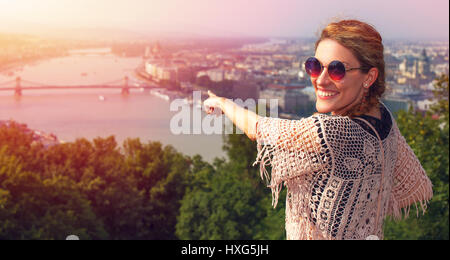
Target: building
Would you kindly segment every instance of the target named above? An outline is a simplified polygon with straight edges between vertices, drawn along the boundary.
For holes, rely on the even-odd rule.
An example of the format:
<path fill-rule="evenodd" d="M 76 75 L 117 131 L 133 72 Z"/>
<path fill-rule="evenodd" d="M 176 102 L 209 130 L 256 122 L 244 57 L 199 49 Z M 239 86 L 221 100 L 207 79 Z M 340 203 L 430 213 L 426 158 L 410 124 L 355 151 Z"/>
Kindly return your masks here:
<path fill-rule="evenodd" d="M 302 91 L 306 86 L 297 84 L 269 84 L 264 90 L 260 91 L 259 99 L 266 99 L 268 104 L 270 103 L 269 99 L 277 99 L 278 101 L 279 111 L 283 113 L 292 113 L 296 114 L 299 111 L 305 109 L 306 106 L 311 106 L 310 96 L 306 94 Z"/>
<path fill-rule="evenodd" d="M 224 80 L 224 70 L 220 69 L 212 69 L 207 71 L 207 75 L 210 77 L 211 81 L 218 82 L 220 82 Z"/>
<path fill-rule="evenodd" d="M 194 72 L 192 68 L 188 67 L 177 67 L 177 72 L 176 70 L 177 75 L 176 76 L 176 80 L 179 82 L 194 82 L 195 80 Z"/>
<path fill-rule="evenodd" d="M 422 111 L 428 111 L 432 106 L 436 105 L 436 104 L 438 101 L 434 99 L 433 100 L 427 99 L 423 99 L 425 100 L 420 100 L 416 102 L 416 108 Z"/>
<path fill-rule="evenodd" d="M 224 75 L 224 79 L 227 80 L 239 81 L 243 79 L 246 75 L 246 70 L 238 69 L 234 69 L 234 68 L 230 70 L 225 70 Z"/>
<path fill-rule="evenodd" d="M 206 74 L 210 79 L 211 81 L 216 82 L 220 82 L 224 80 L 224 74 L 225 74 L 224 70 L 217 68 L 215 69 L 206 70 Z M 198 78 L 198 75 L 197 76 Z"/>
<path fill-rule="evenodd" d="M 160 63 L 156 60 L 147 60 L 145 63 L 145 72 L 153 78 L 156 78 L 157 76 L 157 68 L 159 64 Z"/>
<path fill-rule="evenodd" d="M 423 50 L 420 56 L 419 56 L 417 65 L 418 67 L 417 71 L 420 77 L 425 79 L 428 78 L 433 77 L 430 67 L 431 63 L 430 62 L 430 58 L 428 57 L 425 49 L 423 49 Z"/>
<path fill-rule="evenodd" d="M 174 67 L 157 67 L 157 73 L 156 80 L 159 81 L 163 80 L 168 81 L 176 81 L 176 68 Z"/>
<path fill-rule="evenodd" d="M 180 84 L 180 88 L 183 90 L 188 91 L 192 91 L 194 88 L 193 84 L 189 82 L 181 82 Z"/>
<path fill-rule="evenodd" d="M 150 75 L 153 80 L 158 81 L 165 80 L 181 82 L 190 82 L 194 80 L 194 74 L 193 69 L 187 66 L 185 60 L 176 60 L 154 59 L 150 59 L 145 62 L 145 72 Z"/>
<path fill-rule="evenodd" d="M 427 54 L 425 49 L 423 49 L 419 57 L 415 57 L 410 55 L 405 56 L 401 62 L 398 66 L 400 73 L 402 77 L 398 77 L 398 83 L 403 84 L 407 82 L 415 84 L 422 84 L 428 81 L 433 79 L 435 75 L 431 70 L 431 64 L 430 59 Z M 410 80 L 416 80 L 412 82 Z"/>
<path fill-rule="evenodd" d="M 236 81 L 233 85 L 232 97 L 235 98 L 239 98 L 243 100 L 244 101 L 247 99 L 252 99 L 256 101 L 260 96 L 260 87 L 258 83 L 254 80 L 248 79 L 250 80 L 244 80 Z"/>

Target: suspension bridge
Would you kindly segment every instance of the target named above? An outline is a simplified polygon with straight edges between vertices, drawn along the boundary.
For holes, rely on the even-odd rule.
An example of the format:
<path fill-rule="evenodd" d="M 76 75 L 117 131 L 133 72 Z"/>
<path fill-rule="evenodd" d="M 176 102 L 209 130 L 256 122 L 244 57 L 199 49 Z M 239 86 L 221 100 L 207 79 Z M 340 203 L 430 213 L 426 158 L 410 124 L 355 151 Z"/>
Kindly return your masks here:
<path fill-rule="evenodd" d="M 157 88 L 157 86 L 148 84 L 142 81 L 138 81 L 134 79 L 130 79 L 127 75 L 123 78 L 99 84 L 85 85 L 55 85 L 25 80 L 20 77 L 6 82 L 0 83 L 0 91 L 14 91 L 15 96 L 22 96 L 23 92 L 29 90 L 51 90 L 74 89 L 116 89 L 121 91 L 123 95 L 129 94 L 131 89 L 148 89 Z"/>

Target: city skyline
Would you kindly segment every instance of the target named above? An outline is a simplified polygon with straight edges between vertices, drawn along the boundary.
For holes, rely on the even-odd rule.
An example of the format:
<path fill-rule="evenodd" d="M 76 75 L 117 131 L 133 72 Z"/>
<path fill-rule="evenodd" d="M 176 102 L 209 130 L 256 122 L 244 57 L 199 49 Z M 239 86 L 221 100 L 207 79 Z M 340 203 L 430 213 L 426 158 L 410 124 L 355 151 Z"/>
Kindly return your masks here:
<path fill-rule="evenodd" d="M 140 0 L 116 1 L 106 0 L 88 1 L 42 0 L 38 2 L 31 0 L 0 0 L 0 32 L 30 32 L 48 29 L 81 28 L 107 28 L 133 31 L 138 33 L 159 35 L 241 37 L 316 37 L 321 28 L 334 19 L 360 19 L 375 26 L 385 39 L 428 39 L 449 40 L 449 0 L 416 1 L 404 0 L 393 1 L 381 0 L 375 2 L 350 0 L 314 2 L 310 1 L 278 0 L 245 1 L 241 0 L 217 1 L 194 0 L 190 1 L 172 0 L 163 1 L 157 0 L 150 1 Z"/>

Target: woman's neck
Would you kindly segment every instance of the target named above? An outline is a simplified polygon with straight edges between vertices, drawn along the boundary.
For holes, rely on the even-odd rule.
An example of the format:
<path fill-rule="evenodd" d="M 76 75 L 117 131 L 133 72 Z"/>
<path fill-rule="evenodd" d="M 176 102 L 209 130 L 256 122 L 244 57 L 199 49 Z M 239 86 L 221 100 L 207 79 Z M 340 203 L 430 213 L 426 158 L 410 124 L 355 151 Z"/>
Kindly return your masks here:
<path fill-rule="evenodd" d="M 374 117 L 380 120 L 381 120 L 381 113 L 379 108 L 379 104 L 378 106 L 375 106 L 370 109 L 367 113 L 365 113 L 366 115 Z"/>
<path fill-rule="evenodd" d="M 374 106 L 367 112 L 363 113 L 363 115 L 366 115 L 374 117 L 380 120 L 381 120 L 381 113 L 379 107 L 380 109 L 380 104 L 379 104 L 375 106 Z M 344 112 L 340 112 L 334 111 L 330 113 L 333 115 L 343 115 L 347 114 Z"/>

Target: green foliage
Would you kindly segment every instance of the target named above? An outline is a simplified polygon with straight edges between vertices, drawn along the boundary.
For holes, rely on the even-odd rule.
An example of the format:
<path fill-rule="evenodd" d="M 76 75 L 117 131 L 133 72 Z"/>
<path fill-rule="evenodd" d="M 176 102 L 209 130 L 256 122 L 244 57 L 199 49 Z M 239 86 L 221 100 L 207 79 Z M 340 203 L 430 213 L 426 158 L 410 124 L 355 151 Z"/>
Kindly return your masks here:
<path fill-rule="evenodd" d="M 145 200 L 152 203 L 147 203 L 142 214 L 144 229 L 150 231 L 144 238 L 151 239 L 175 239 L 175 232 L 176 218 L 180 205 L 180 201 L 184 195 L 187 179 L 189 159 L 177 152 L 170 146 L 163 148 L 160 142 L 151 142 L 147 144 L 141 144 L 139 139 L 128 139 L 124 144 L 124 149 L 127 160 L 126 165 L 136 182 L 135 186 L 143 192 Z"/>
<path fill-rule="evenodd" d="M 13 156 L 9 156 L 5 153 L 6 149 L 4 147 L 0 152 L 0 163 L 2 166 L 0 170 L 0 214 L 2 221 L 0 225 L 0 239 L 63 239 L 70 234 L 75 234 L 84 239 L 99 239 L 104 238 L 106 234 L 103 229 L 102 223 L 97 220 L 87 199 L 80 191 L 78 187 L 68 178 L 61 175 L 43 179 L 39 176 L 25 170 L 17 158 Z"/>
<path fill-rule="evenodd" d="M 438 76 L 435 86 L 434 91 L 433 90 L 435 98 L 437 98 L 437 104 L 431 107 L 431 111 L 436 114 L 440 115 L 443 122 L 448 122 L 449 120 L 449 75 L 447 74 L 442 74 L 439 78 Z"/>
<path fill-rule="evenodd" d="M 195 161 L 190 184 L 182 203 L 176 229 L 178 237 L 184 239 L 284 239 L 284 203 L 280 201 L 276 211 L 272 208 L 270 190 L 264 186 L 256 167 L 251 167 L 256 157 L 256 143 L 251 141 L 243 134 L 226 135 L 224 149 L 228 153 L 229 161 L 216 159 L 213 166 L 199 161 Z"/>
<path fill-rule="evenodd" d="M 449 195 L 449 124 L 448 95 L 449 91 L 448 84 L 448 75 L 443 75 L 437 80 L 435 95 L 438 101 L 425 115 L 417 112 L 410 109 L 410 112 L 400 111 L 398 115 L 397 123 L 402 134 L 418 158 L 433 184 L 433 197 L 430 203 L 426 214 L 417 219 L 415 211 L 411 213 L 408 219 L 400 222 L 387 221 L 385 228 L 385 239 L 449 239 L 449 205 L 448 201 Z"/>
<path fill-rule="evenodd" d="M 189 163 L 189 158 L 182 155 L 169 146 L 163 148 L 160 143 L 143 144 L 137 139 L 129 139 L 124 142 L 124 148 L 119 148 L 114 137 L 93 139 L 92 143 L 84 139 L 79 139 L 74 142 L 57 145 L 45 148 L 38 142 L 33 141 L 31 132 L 23 125 L 12 122 L 9 126 L 0 126 L 0 239 L 64 239 L 72 233 L 83 239 L 175 239 L 175 225 L 180 205 L 179 201 L 183 197 L 186 184 L 186 167 Z"/>
<path fill-rule="evenodd" d="M 282 240 L 286 239 L 285 222 L 285 201 L 287 190 L 283 189 L 280 193 L 279 197 L 280 197 L 277 207 L 275 209 L 271 206 L 272 200 L 270 194 L 268 194 L 262 198 L 261 203 L 262 210 L 265 210 L 265 217 L 261 221 L 257 227 L 255 234 L 254 239 L 263 240 Z"/>
<path fill-rule="evenodd" d="M 197 186 L 186 194 L 182 202 L 180 213 L 179 221 L 177 225 L 177 235 L 182 239 L 252 239 L 254 234 L 255 226 L 257 225 L 262 213 L 258 206 L 258 197 L 254 195 L 255 190 L 251 183 L 239 172 L 233 169 L 232 165 L 221 161 L 216 161 L 216 172 L 207 166 L 202 169 L 199 175 L 193 178 L 193 183 L 199 184 L 204 183 L 200 186 Z"/>

